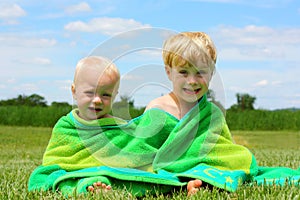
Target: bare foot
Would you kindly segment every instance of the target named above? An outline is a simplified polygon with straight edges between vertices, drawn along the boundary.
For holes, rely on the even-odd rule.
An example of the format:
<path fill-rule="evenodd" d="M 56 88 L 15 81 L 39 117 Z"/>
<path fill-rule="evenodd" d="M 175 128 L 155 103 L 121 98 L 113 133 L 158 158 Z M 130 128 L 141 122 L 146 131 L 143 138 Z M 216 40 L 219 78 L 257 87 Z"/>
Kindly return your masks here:
<path fill-rule="evenodd" d="M 111 186 L 109 185 L 104 184 L 106 183 L 98 182 L 94 182 L 92 186 L 88 186 L 87 190 L 90 192 L 95 193 L 101 192 L 99 191 L 101 190 L 105 192 L 106 192 L 110 190 L 111 190 Z"/>
<path fill-rule="evenodd" d="M 191 195 L 192 195 L 198 192 L 200 187 L 202 186 L 202 181 L 198 179 L 194 179 L 196 180 L 192 180 L 188 182 L 187 187 L 188 192 L 188 196 Z"/>

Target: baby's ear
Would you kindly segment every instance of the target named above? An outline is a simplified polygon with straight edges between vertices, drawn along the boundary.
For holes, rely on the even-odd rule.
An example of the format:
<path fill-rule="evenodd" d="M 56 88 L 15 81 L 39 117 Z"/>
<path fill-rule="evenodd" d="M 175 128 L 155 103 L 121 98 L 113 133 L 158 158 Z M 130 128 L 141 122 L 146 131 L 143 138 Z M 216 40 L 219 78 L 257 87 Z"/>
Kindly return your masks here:
<path fill-rule="evenodd" d="M 76 89 L 75 86 L 74 82 L 71 86 L 71 88 L 72 94 L 74 99 L 77 99 L 75 97 L 76 95 L 75 94 Z"/>

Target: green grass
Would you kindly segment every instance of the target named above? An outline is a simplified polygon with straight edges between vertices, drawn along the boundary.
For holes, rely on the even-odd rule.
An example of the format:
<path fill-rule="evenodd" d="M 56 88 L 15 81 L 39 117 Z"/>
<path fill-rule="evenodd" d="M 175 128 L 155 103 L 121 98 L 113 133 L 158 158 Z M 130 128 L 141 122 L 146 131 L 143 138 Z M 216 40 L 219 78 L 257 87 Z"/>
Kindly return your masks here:
<path fill-rule="evenodd" d="M 27 186 L 29 175 L 37 166 L 41 164 L 43 154 L 51 134 L 51 128 L 31 127 L 18 127 L 0 126 L 0 182 L 0 200 L 5 199 L 9 199 L 13 200 L 18 199 L 66 199 L 58 193 L 48 192 L 27 192 Z M 300 132 L 274 131 L 231 131 L 237 142 L 246 146 L 255 154 L 259 165 L 270 166 L 284 166 L 294 168 L 300 167 L 300 153 L 299 142 Z M 252 185 L 253 186 L 245 185 L 233 193 L 229 193 L 215 189 L 202 189 L 195 195 L 189 199 L 270 199 L 300 199 L 299 191 L 299 187 L 293 186 L 286 186 L 282 187 L 276 186 L 265 187 Z M 125 190 L 113 191 L 104 195 L 100 194 L 94 195 L 72 197 L 68 199 L 135 199 L 127 194 Z M 159 194 L 156 196 L 147 196 L 143 199 L 187 199 L 185 190 L 176 191 L 172 194 L 165 195 Z"/>

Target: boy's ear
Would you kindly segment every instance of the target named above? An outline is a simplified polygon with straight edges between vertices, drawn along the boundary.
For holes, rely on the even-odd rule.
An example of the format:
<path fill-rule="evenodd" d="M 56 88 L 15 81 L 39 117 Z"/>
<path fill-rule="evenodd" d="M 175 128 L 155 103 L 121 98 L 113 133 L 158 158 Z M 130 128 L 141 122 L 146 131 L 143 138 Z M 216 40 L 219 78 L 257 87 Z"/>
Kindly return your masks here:
<path fill-rule="evenodd" d="M 213 71 L 211 71 L 210 74 L 208 82 L 210 82 L 215 72 Z"/>
<path fill-rule="evenodd" d="M 171 77 L 171 70 L 170 66 L 166 65 L 165 66 L 165 71 L 169 79 L 171 80 L 170 77 L 171 79 L 170 75 Z"/>
<path fill-rule="evenodd" d="M 76 89 L 75 86 L 74 82 L 71 86 L 71 88 L 72 94 L 74 99 L 77 99 L 75 97 L 76 95 L 75 94 Z"/>

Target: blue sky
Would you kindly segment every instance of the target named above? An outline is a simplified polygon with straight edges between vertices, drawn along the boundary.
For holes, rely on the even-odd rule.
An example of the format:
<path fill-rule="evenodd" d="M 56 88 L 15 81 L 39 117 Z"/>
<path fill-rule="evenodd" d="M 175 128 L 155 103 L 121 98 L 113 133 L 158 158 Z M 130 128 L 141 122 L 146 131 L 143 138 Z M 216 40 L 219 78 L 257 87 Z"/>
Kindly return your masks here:
<path fill-rule="evenodd" d="M 163 41 L 168 35 L 183 31 L 202 31 L 208 33 L 214 41 L 218 52 L 217 71 L 210 87 L 216 92 L 216 98 L 228 108 L 236 102 L 236 93 L 247 93 L 256 97 L 255 108 L 274 109 L 293 107 L 300 107 L 300 3 L 296 0 L 185 0 L 180 1 L 176 0 L 127 1 L 107 0 L 74 1 L 54 0 L 49 2 L 33 0 L 0 0 L 0 50 L 1 54 L 0 75 L 0 99 L 13 98 L 20 94 L 30 95 L 34 93 L 44 96 L 49 104 L 53 101 L 73 103 L 70 89 L 76 64 L 79 59 L 92 54 L 99 54 L 109 57 L 115 61 L 122 73 L 120 95 L 132 96 L 137 106 L 144 106 L 152 99 L 168 92 L 172 88 L 164 73 L 161 57 L 161 46 Z"/>

